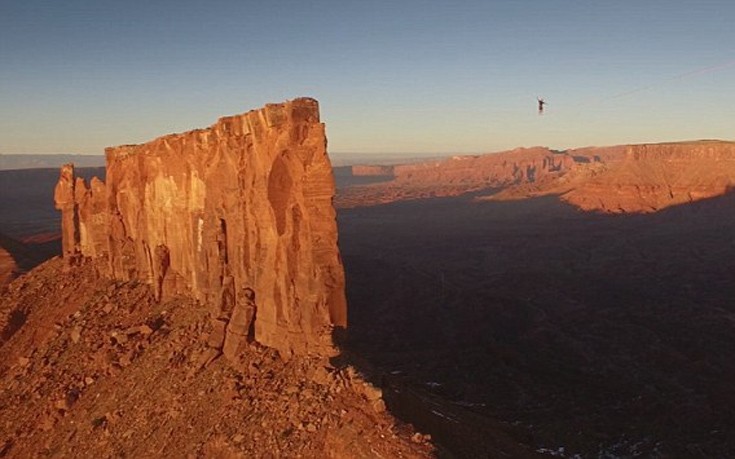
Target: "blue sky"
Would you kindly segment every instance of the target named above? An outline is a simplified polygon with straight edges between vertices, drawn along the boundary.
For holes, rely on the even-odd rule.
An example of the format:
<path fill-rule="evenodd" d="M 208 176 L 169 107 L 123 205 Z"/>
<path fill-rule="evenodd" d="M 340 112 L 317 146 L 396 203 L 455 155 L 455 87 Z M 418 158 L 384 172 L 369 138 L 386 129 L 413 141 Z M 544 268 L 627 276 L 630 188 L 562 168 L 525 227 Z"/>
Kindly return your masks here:
<path fill-rule="evenodd" d="M 735 2 L 698 0 L 581 1 L 541 0 L 439 2 L 427 0 L 325 1 L 69 1 L 0 0 L 0 153 L 102 153 L 104 146 L 142 142 L 164 134 L 212 125 L 217 118 L 304 95 L 318 98 L 327 127 L 330 153 L 481 153 L 523 146 L 544 145 L 554 148 L 707 138 L 735 139 Z M 537 95 L 548 100 L 547 113 L 538 117 L 535 105 Z"/>

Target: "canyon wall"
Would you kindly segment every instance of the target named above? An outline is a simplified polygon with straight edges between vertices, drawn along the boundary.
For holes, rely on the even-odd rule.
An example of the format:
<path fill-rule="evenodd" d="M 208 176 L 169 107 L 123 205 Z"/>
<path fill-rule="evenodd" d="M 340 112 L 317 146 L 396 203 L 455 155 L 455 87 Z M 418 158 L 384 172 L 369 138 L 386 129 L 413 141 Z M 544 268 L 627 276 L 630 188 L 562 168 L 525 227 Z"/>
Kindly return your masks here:
<path fill-rule="evenodd" d="M 398 165 L 394 166 L 394 174 L 399 181 L 425 185 L 444 184 L 462 184 L 474 189 L 493 187 L 500 187 L 523 182 L 533 182 L 551 174 L 563 172 L 573 166 L 574 162 L 570 156 L 556 153 L 544 147 L 520 148 L 505 152 L 481 155 L 455 156 L 447 160 Z"/>
<path fill-rule="evenodd" d="M 621 145 L 605 147 L 586 147 L 563 151 L 556 151 L 541 147 L 523 148 L 485 155 L 457 156 L 444 160 L 436 160 L 390 166 L 392 180 L 344 189 L 338 197 L 337 206 L 346 208 L 408 200 L 462 195 L 468 193 L 478 194 L 477 200 L 502 201 L 553 195 L 582 210 L 612 213 L 646 213 L 725 194 L 735 186 L 735 142 L 712 140 L 653 144 Z M 363 166 L 358 170 L 365 175 L 382 169 Z"/>
<path fill-rule="evenodd" d="M 582 209 L 615 213 L 630 212 L 644 213 L 653 212 L 674 205 L 687 203 L 724 194 L 735 185 L 735 143 L 722 141 L 696 141 L 690 142 L 630 145 L 625 148 L 625 153 L 621 160 L 611 163 L 604 172 L 590 178 L 580 185 L 562 196 L 564 200 Z"/>
<path fill-rule="evenodd" d="M 552 151 L 544 147 L 520 148 L 505 152 L 481 155 L 456 156 L 443 160 L 436 160 L 390 166 L 389 173 L 394 177 L 392 181 L 343 190 L 336 204 L 341 207 L 352 207 L 364 205 L 373 205 L 411 199 L 453 196 L 484 190 L 495 189 L 526 183 L 541 183 L 563 174 L 575 166 L 575 160 L 569 155 Z M 370 172 L 380 169 L 369 169 L 364 167 L 358 171 Z"/>
<path fill-rule="evenodd" d="M 337 244 L 336 217 L 332 202 L 335 192 L 334 178 L 326 149 L 325 126 L 319 119 L 318 102 L 312 99 L 303 98 L 221 119 L 209 128 L 161 137 L 144 144 L 107 148 L 106 184 L 94 179 L 88 184 L 74 177 L 73 166 L 64 166 L 55 194 L 56 207 L 62 211 L 63 255 L 93 258 L 104 274 L 119 280 L 141 279 L 153 285 L 157 298 L 186 292 L 212 307 L 214 314 L 253 302 L 248 298 L 255 292 L 254 339 L 285 354 L 333 354 L 332 328 L 347 326 L 344 274 Z"/>

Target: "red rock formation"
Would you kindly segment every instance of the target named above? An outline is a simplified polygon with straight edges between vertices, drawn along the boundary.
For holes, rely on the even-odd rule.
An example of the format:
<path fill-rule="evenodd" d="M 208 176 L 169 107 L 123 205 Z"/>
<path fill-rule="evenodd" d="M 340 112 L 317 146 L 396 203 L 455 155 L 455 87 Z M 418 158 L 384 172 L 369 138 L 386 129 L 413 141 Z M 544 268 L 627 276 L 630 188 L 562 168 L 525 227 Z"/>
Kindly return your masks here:
<path fill-rule="evenodd" d="M 2 292 L 3 288 L 12 280 L 15 274 L 18 270 L 18 267 L 13 257 L 4 247 L 0 246 L 0 292 Z"/>
<path fill-rule="evenodd" d="M 78 207 L 75 197 L 75 183 L 74 168 L 72 164 L 66 164 L 61 168 L 59 181 L 57 183 L 54 194 L 55 208 L 61 211 L 62 219 L 61 225 L 62 237 L 62 255 L 66 258 L 74 256 L 79 253 L 79 236 Z"/>
<path fill-rule="evenodd" d="M 379 204 L 403 200 L 457 195 L 486 190 L 496 190 L 492 195 L 476 198 L 480 200 L 514 200 L 546 195 L 558 195 L 567 202 L 583 210 L 609 212 L 652 212 L 674 205 L 686 203 L 724 194 L 735 185 L 735 142 L 713 141 L 688 142 L 602 147 L 588 147 L 558 152 L 539 147 L 477 156 L 457 156 L 447 160 L 431 161 L 393 166 L 394 179 L 388 182 L 348 188 L 339 196 L 338 205 L 344 207 Z"/>
<path fill-rule="evenodd" d="M 724 194 L 735 185 L 735 143 L 715 141 L 689 142 L 635 145 L 627 146 L 623 160 L 610 164 L 605 171 L 592 177 L 562 196 L 564 200 L 582 209 L 609 212 L 652 212 L 669 206 L 691 202 Z"/>
<path fill-rule="evenodd" d="M 352 176 L 394 176 L 394 166 L 390 165 L 355 165 L 351 166 Z"/>
<path fill-rule="evenodd" d="M 579 162 L 583 163 L 586 162 L 600 162 L 608 164 L 620 161 L 625 158 L 625 153 L 627 149 L 628 145 L 615 145 L 617 146 L 595 147 L 585 147 L 566 150 L 563 152 L 569 155 Z"/>
<path fill-rule="evenodd" d="M 546 148 L 538 147 L 534 148 L 520 148 L 506 152 L 474 156 L 455 156 L 448 160 L 399 165 L 394 168 L 397 180 L 423 184 L 465 184 L 474 189 L 504 186 L 527 181 L 532 182 L 548 174 L 564 171 L 573 165 L 572 157 L 562 154 L 555 154 Z"/>
<path fill-rule="evenodd" d="M 575 165 L 574 159 L 569 155 L 554 152 L 542 147 L 520 148 L 511 151 L 475 156 L 456 156 L 449 159 L 397 165 L 391 167 L 395 179 L 389 182 L 366 186 L 345 190 L 339 198 L 338 205 L 342 207 L 377 204 L 401 200 L 441 196 L 454 196 L 469 192 L 506 187 L 517 184 L 544 181 L 563 174 Z"/>
<path fill-rule="evenodd" d="M 103 272 L 116 279 L 141 279 L 153 285 L 158 297 L 187 291 L 216 310 L 221 306 L 223 285 L 233 286 L 235 302 L 246 304 L 248 288 L 254 290 L 257 313 L 254 323 L 256 341 L 285 353 L 332 353 L 332 327 L 346 327 L 346 304 L 344 292 L 344 274 L 337 245 L 337 231 L 332 199 L 335 193 L 334 180 L 326 148 L 325 128 L 319 120 L 318 101 L 304 98 L 221 119 L 210 128 L 165 136 L 144 144 L 107 148 L 107 185 L 94 179 L 88 189 L 82 181 L 73 182 L 73 168 L 64 167 L 56 191 L 56 206 L 62 210 L 65 255 L 78 252 L 97 261 Z"/>

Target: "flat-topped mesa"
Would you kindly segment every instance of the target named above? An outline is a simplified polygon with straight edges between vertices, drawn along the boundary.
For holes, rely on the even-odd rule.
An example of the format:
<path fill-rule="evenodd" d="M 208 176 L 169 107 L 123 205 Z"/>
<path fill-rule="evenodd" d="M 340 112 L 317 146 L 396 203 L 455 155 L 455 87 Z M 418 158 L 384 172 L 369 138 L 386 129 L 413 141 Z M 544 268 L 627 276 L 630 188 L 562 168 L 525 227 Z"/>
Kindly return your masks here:
<path fill-rule="evenodd" d="M 692 202 L 725 194 L 735 186 L 735 142 L 719 141 L 692 141 L 686 142 L 632 145 L 627 146 L 622 160 L 610 165 L 605 171 L 591 178 L 575 189 L 562 196 L 564 200 L 582 209 L 615 213 L 633 212 L 638 213 L 654 212 L 670 206 Z"/>
<path fill-rule="evenodd" d="M 531 148 L 520 148 L 510 151 L 492 154 L 455 156 L 450 159 L 398 165 L 393 168 L 398 181 L 414 183 L 439 184 L 450 184 L 463 183 L 473 188 L 465 191 L 490 187 L 506 186 L 510 184 L 525 182 L 533 182 L 547 175 L 563 172 L 573 166 L 574 161 L 570 156 L 554 153 L 545 147 L 535 147 Z"/>
<path fill-rule="evenodd" d="M 336 216 L 332 203 L 336 188 L 326 148 L 325 126 L 319 120 L 318 101 L 303 98 L 220 119 L 211 128 L 164 136 L 140 145 L 128 145 L 106 149 L 107 165 L 107 185 L 93 181 L 91 188 L 77 182 L 74 205 L 69 205 L 67 169 L 63 169 L 57 191 L 57 207 L 62 210 L 65 254 L 68 239 L 78 236 L 71 244 L 85 256 L 96 259 L 104 274 L 119 280 L 140 279 L 152 284 L 158 297 L 188 292 L 212 307 L 215 314 L 244 307 L 256 310 L 251 332 L 257 341 L 287 354 L 333 354 L 332 328 L 346 326 L 346 306 L 343 269 L 337 244 Z"/>
<path fill-rule="evenodd" d="M 688 162 L 700 160 L 713 161 L 731 161 L 735 160 L 735 142 L 720 141 L 712 140 L 703 140 L 701 141 L 677 142 L 650 144 L 629 145 L 626 149 L 625 159 L 632 161 L 648 161 L 652 160 L 675 161 L 683 161 Z"/>
<path fill-rule="evenodd" d="M 355 165 L 351 166 L 352 176 L 394 176 L 394 166 L 390 165 Z"/>

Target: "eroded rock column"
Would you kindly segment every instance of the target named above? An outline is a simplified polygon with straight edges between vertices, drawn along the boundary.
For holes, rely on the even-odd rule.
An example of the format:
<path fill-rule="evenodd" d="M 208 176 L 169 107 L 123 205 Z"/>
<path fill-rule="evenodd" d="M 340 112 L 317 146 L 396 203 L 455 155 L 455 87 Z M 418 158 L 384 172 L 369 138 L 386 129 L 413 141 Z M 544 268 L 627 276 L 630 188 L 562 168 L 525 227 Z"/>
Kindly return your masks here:
<path fill-rule="evenodd" d="M 73 164 L 66 164 L 61 168 L 59 181 L 57 183 L 54 194 L 55 208 L 61 211 L 62 253 L 63 257 L 71 260 L 79 254 L 80 250 L 79 244 L 80 242 L 78 207 L 75 198 L 75 188 L 76 180 Z"/>

